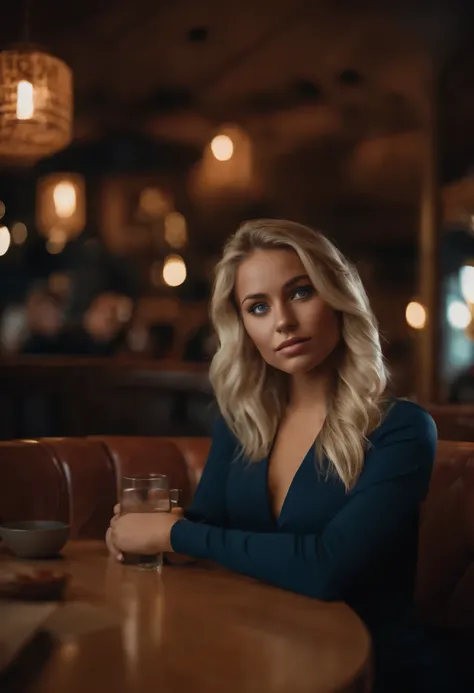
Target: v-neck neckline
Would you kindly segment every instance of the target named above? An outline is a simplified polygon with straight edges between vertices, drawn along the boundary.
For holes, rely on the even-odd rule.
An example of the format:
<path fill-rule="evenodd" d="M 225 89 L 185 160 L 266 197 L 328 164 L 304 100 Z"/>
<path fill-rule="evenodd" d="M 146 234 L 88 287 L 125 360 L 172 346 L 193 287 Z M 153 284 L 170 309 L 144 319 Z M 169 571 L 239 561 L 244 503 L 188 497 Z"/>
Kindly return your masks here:
<path fill-rule="evenodd" d="M 314 449 L 315 442 L 313 442 L 298 466 L 292 479 L 289 485 L 278 516 L 275 516 L 273 510 L 269 484 L 269 475 L 270 461 L 273 449 L 273 445 L 265 460 L 264 480 L 265 486 L 265 493 L 267 504 L 267 510 L 272 522 L 273 526 L 278 527 L 281 525 L 282 518 L 290 495 L 295 482 L 309 455 Z"/>

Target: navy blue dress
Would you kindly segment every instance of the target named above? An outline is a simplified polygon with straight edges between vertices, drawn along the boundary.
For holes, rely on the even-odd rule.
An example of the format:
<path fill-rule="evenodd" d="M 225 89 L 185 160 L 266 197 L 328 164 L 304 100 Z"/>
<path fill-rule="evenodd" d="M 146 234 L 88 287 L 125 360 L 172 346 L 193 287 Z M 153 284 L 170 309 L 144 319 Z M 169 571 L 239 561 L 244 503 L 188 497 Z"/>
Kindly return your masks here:
<path fill-rule="evenodd" d="M 435 424 L 427 412 L 413 402 L 397 401 L 391 406 L 380 427 L 371 434 L 363 471 L 353 489 L 348 493 L 339 479 L 327 475 L 316 466 L 314 445 L 307 453 L 295 475 L 278 518 L 273 517 L 268 486 L 268 458 L 254 464 L 240 454 L 241 447 L 222 419 L 217 422 L 207 463 L 193 501 L 182 520 L 174 525 L 171 535 L 172 547 L 176 552 L 214 561 L 231 570 L 266 582 L 281 588 L 322 600 L 342 600 L 354 608 L 368 626 L 373 638 L 378 682 L 393 681 L 400 672 L 412 671 L 425 655 L 420 655 L 421 631 L 415 623 L 413 601 L 417 554 L 419 510 L 428 490 L 435 456 L 437 437 Z M 411 677 L 422 676 L 412 672 Z"/>

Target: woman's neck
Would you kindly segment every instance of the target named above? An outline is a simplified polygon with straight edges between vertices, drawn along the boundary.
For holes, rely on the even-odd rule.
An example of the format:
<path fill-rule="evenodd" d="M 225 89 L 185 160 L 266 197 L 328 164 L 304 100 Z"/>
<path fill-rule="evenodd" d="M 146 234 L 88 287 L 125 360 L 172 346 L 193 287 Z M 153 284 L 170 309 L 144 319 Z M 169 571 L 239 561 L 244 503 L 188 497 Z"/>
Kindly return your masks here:
<path fill-rule="evenodd" d="M 319 368 L 307 373 L 293 376 L 290 382 L 289 405 L 291 410 L 309 409 L 318 410 L 321 414 L 325 415 L 330 397 L 334 386 L 334 370 L 326 368 Z"/>
<path fill-rule="evenodd" d="M 344 358 L 344 350 L 342 342 L 334 350 L 321 364 L 310 371 L 292 376 L 290 381 L 289 398 L 289 408 L 293 410 L 298 409 L 312 409 L 319 412 L 324 418 L 335 389 L 337 374 Z"/>

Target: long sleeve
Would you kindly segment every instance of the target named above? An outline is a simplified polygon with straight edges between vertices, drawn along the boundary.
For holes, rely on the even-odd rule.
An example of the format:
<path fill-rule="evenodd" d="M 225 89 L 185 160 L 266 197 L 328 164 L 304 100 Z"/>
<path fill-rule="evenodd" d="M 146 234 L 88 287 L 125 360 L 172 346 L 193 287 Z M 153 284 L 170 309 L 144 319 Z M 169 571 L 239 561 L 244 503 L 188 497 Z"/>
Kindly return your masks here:
<path fill-rule="evenodd" d="M 225 501 L 225 491 L 229 465 L 236 452 L 237 442 L 228 429 L 222 417 L 220 417 L 214 426 L 211 447 L 201 479 L 191 504 L 185 511 L 185 518 L 195 523 L 203 523 L 225 527 L 227 523 L 227 517 Z"/>
<path fill-rule="evenodd" d="M 279 587 L 324 600 L 343 599 L 347 590 L 389 544 L 395 545 L 399 536 L 415 523 L 420 505 L 427 493 L 436 449 L 436 428 L 430 416 L 420 408 L 410 408 L 407 414 L 387 427 L 383 435 L 376 437 L 366 457 L 366 467 L 343 509 L 335 516 L 319 534 L 264 533 L 239 530 L 182 520 L 173 527 L 171 538 L 173 550 L 200 558 L 211 559 L 232 570 L 262 580 Z"/>

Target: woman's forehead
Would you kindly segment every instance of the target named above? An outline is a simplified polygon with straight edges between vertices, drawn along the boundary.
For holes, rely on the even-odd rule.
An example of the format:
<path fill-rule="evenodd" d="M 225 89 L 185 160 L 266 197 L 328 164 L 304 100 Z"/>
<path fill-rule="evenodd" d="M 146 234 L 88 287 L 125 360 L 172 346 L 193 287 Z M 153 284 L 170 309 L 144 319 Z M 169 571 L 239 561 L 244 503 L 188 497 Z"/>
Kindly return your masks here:
<path fill-rule="evenodd" d="M 273 250 L 256 250 L 240 264 L 237 270 L 236 279 L 236 291 L 239 296 L 243 293 L 270 293 L 283 287 L 288 281 L 297 276 L 306 274 L 306 270 L 297 253 L 291 249 L 277 249 Z"/>

